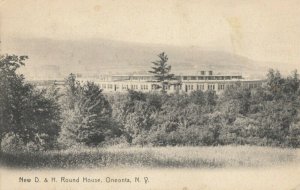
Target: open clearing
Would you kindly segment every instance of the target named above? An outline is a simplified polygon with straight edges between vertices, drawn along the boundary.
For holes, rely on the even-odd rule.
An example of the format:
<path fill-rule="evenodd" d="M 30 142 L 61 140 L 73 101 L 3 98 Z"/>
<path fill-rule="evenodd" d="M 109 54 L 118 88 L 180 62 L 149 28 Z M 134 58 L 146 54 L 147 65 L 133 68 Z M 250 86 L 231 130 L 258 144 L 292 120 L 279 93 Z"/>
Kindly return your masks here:
<path fill-rule="evenodd" d="M 34 152 L 2 153 L 0 156 L 0 162 L 2 166 L 12 168 L 68 168 L 72 169 L 81 168 L 224 168 L 247 167 L 264 167 L 277 166 L 300 163 L 300 149 L 288 149 L 267 147 L 247 146 L 218 146 L 216 147 L 130 147 L 123 148 L 119 147 L 99 148 L 79 148 L 61 151 Z"/>
<path fill-rule="evenodd" d="M 2 169 L 0 169 L 0 189 L 32 189 L 51 189 L 55 190 L 70 189 L 74 190 L 85 189 L 136 189 L 191 190 L 292 190 L 300 189 L 300 153 L 299 149 L 287 149 L 266 147 L 238 146 L 221 146 L 219 147 L 149 147 L 145 148 L 132 147 L 122 148 L 118 147 L 102 148 L 86 148 L 74 150 L 56 151 L 33 153 L 5 153 L 0 155 L 1 159 Z M 77 178 L 81 179 L 85 177 L 99 179 L 103 181 L 100 183 L 84 183 L 82 180 L 78 183 L 64 183 L 60 181 L 60 177 Z M 56 178 L 57 182 L 22 183 L 18 182 L 20 177 L 24 177 L 32 179 Z M 107 177 L 115 179 L 121 179 L 126 178 L 130 179 L 131 183 L 111 183 L 105 181 Z M 146 185 L 143 180 L 145 176 L 149 180 Z M 135 182 L 136 177 L 140 178 L 140 183 Z"/>

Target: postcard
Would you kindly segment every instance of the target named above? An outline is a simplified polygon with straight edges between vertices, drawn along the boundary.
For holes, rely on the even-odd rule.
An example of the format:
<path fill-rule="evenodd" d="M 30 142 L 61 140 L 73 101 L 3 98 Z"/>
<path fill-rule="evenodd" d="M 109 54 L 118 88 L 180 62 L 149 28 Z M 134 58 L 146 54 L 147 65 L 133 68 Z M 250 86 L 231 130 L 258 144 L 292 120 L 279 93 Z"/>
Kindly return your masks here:
<path fill-rule="evenodd" d="M 0 4 L 1 10 L 0 38 L 1 42 L 0 69 L 0 190 L 30 190 L 34 189 L 57 190 L 99 189 L 203 190 L 300 190 L 300 52 L 300 12 L 298 0 L 229 0 L 225 1 L 215 0 L 109 0 L 50 0 L 1 0 Z"/>

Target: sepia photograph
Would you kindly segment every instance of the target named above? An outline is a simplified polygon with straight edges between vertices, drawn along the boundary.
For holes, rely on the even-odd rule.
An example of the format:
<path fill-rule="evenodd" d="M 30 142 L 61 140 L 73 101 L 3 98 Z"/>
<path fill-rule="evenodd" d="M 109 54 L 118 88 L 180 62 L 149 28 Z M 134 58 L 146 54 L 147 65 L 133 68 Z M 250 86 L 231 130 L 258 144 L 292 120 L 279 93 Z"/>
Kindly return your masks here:
<path fill-rule="evenodd" d="M 99 0 L 0 0 L 0 190 L 30 190 L 34 189 L 57 190 L 101 189 L 114 190 L 122 189 L 173 190 L 300 190 L 300 6 L 300 0 Z"/>

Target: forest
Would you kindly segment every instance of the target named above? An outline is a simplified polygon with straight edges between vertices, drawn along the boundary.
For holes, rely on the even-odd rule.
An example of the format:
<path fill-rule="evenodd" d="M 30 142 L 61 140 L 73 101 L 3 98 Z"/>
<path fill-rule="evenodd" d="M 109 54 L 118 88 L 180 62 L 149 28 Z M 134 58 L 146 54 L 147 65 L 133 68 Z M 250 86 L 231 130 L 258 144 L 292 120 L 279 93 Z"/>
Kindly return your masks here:
<path fill-rule="evenodd" d="M 238 82 L 232 87 L 226 89 L 223 93 L 218 95 L 213 90 L 203 91 L 195 91 L 188 94 L 182 93 L 167 94 L 162 91 L 145 93 L 131 90 L 126 93 L 116 93 L 106 94 L 93 82 L 80 83 L 72 73 L 66 77 L 66 86 L 61 89 L 55 86 L 44 89 L 40 89 L 26 81 L 24 76 L 18 73 L 19 68 L 24 66 L 28 56 L 6 55 L 1 55 L 0 60 L 0 133 L 1 151 L 19 151 L 24 150 L 35 151 L 67 149 L 71 147 L 102 147 L 119 145 L 126 146 L 154 146 L 207 146 L 230 145 L 250 145 L 300 148 L 300 82 L 298 72 L 294 71 L 288 76 L 282 76 L 279 71 L 271 69 L 266 74 L 266 81 L 263 86 L 249 89 L 244 87 Z M 163 81 L 163 86 L 167 83 Z"/>

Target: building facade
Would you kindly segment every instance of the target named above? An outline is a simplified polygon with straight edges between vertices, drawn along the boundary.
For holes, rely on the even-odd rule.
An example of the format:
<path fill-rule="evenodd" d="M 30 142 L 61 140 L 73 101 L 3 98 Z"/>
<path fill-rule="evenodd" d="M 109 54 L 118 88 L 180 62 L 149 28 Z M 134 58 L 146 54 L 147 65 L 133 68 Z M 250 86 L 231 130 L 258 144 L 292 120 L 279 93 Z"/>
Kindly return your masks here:
<path fill-rule="evenodd" d="M 202 71 L 195 75 L 179 75 L 175 76 L 174 80 L 166 81 L 168 85 L 164 85 L 165 91 L 169 93 L 179 92 L 180 93 L 187 93 L 198 90 L 206 91 L 207 90 L 213 90 L 220 93 L 226 89 L 232 87 L 234 84 L 239 83 L 244 87 L 249 88 L 254 88 L 263 85 L 264 80 L 249 80 L 245 79 L 240 75 L 230 75 L 214 74 L 213 71 Z M 128 90 L 132 90 L 145 92 L 156 91 L 160 91 L 162 87 L 162 83 L 156 80 L 155 76 L 151 75 L 109 75 L 105 76 L 100 76 L 96 78 L 84 78 L 78 77 L 77 79 L 82 82 L 88 81 L 92 81 L 99 85 L 103 92 L 127 92 Z"/>

